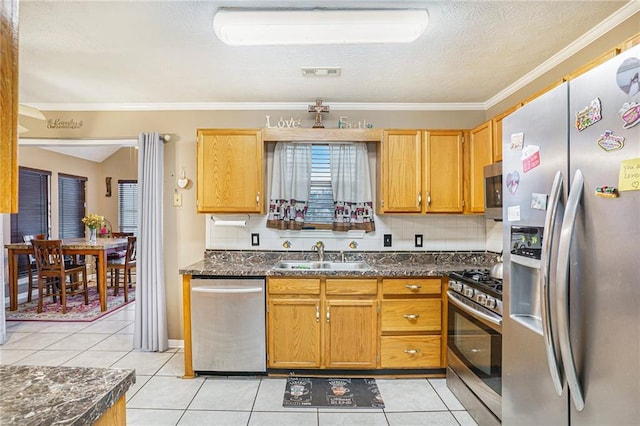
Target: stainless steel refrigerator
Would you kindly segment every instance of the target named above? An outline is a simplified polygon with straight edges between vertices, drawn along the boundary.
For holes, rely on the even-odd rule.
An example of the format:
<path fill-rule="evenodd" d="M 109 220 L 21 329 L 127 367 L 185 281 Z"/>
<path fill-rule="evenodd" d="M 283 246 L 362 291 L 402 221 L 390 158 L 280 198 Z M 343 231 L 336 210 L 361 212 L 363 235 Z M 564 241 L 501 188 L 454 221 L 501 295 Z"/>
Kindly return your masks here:
<path fill-rule="evenodd" d="M 640 98 L 638 77 L 640 73 L 640 46 L 636 46 L 586 73 L 557 87 L 506 117 L 503 122 L 503 173 L 504 291 L 502 420 L 505 425 L 639 425 L 640 420 Z"/>

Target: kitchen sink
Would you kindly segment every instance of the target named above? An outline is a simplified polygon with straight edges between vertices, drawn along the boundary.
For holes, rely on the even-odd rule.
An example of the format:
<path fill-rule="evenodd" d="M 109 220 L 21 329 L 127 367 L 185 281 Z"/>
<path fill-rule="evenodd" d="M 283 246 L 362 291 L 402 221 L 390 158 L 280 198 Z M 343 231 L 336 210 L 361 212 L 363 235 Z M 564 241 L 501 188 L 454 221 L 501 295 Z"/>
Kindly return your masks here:
<path fill-rule="evenodd" d="M 306 261 L 284 260 L 286 261 L 281 261 L 276 264 L 273 269 L 278 270 L 298 270 L 327 271 L 342 271 L 363 270 L 367 270 L 371 269 L 369 265 L 362 261 L 352 262 L 338 262 L 326 261 L 322 262 L 316 261 Z"/>

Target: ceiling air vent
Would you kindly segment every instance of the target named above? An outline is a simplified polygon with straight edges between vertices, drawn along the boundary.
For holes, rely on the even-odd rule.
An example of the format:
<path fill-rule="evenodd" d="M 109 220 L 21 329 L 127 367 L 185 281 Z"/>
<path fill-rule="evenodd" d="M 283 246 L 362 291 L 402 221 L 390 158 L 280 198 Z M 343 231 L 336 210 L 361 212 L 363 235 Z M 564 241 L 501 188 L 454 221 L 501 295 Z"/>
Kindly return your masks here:
<path fill-rule="evenodd" d="M 341 73 L 341 67 L 302 67 L 301 70 L 303 76 L 339 76 Z"/>

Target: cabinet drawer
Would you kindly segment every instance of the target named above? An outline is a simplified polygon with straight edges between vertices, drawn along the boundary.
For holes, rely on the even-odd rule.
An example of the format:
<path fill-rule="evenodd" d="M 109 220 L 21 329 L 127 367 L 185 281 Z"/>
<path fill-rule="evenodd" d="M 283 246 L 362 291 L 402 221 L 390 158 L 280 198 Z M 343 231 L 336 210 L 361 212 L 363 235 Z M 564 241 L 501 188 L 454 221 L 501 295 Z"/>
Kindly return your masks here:
<path fill-rule="evenodd" d="M 381 316 L 382 326 L 381 331 L 406 331 L 410 332 L 423 331 L 439 331 L 441 328 L 441 299 L 425 299 L 414 299 L 386 300 L 382 301 Z"/>
<path fill-rule="evenodd" d="M 326 279 L 326 287 L 325 291 L 327 295 L 377 295 L 377 279 Z"/>
<path fill-rule="evenodd" d="M 273 294 L 320 294 L 320 280 L 316 278 L 307 279 L 305 278 L 268 278 L 268 293 Z"/>
<path fill-rule="evenodd" d="M 383 336 L 381 339 L 381 368 L 436 368 L 441 367 L 441 340 L 440 336 Z"/>
<path fill-rule="evenodd" d="M 441 277 L 435 277 L 433 278 L 417 278 L 383 279 L 383 295 L 401 295 L 434 294 L 441 294 Z"/>

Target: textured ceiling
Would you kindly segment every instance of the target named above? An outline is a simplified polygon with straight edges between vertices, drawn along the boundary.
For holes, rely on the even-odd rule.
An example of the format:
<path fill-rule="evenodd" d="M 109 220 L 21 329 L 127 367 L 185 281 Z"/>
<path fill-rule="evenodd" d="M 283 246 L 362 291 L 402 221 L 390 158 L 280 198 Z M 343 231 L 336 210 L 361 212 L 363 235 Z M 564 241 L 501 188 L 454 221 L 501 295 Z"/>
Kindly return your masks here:
<path fill-rule="evenodd" d="M 485 103 L 549 59 L 625 5 L 626 1 L 413 1 L 398 2 L 362 1 L 323 2 L 293 1 L 266 2 L 248 1 L 186 1 L 24 1 L 20 2 L 20 102 L 41 106 L 48 104 L 108 103 L 125 105 L 141 104 L 245 102 L 307 102 L 321 96 L 333 103 Z M 220 6 L 297 7 L 312 5 L 326 7 L 426 7 L 431 18 L 426 33 L 413 44 L 395 45 L 280 47 L 227 47 L 215 37 L 212 27 L 213 14 Z M 300 68 L 313 66 L 342 67 L 340 77 L 303 77 Z"/>

